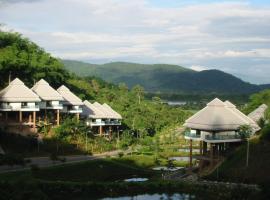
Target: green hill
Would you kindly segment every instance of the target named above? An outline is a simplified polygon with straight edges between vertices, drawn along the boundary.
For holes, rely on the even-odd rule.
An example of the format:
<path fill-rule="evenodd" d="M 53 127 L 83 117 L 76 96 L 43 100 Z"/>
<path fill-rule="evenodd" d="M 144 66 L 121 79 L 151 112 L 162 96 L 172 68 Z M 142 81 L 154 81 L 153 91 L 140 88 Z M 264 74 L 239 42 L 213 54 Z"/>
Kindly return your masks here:
<path fill-rule="evenodd" d="M 81 77 L 71 74 L 63 67 L 63 63 L 46 52 L 40 47 L 26 38 L 22 37 L 19 33 L 15 33 L 5 32 L 0 30 L 0 90 L 8 84 L 9 75 L 13 79 L 16 77 L 20 78 L 29 87 L 33 86 L 34 82 L 42 78 L 46 79 L 52 86 L 56 88 L 63 84 L 70 88 L 75 94 L 79 96 L 82 100 L 97 101 L 101 103 L 107 103 L 123 116 L 123 126 L 125 130 L 132 130 L 134 132 L 142 132 L 146 135 L 149 134 L 153 134 L 168 126 L 172 126 L 180 124 L 188 117 L 189 112 L 186 112 L 179 108 L 175 109 L 160 103 L 159 101 L 151 101 L 144 99 L 144 92 L 142 87 L 136 87 L 129 91 L 124 84 L 117 86 L 106 82 L 98 78 L 92 77 Z M 138 95 L 140 99 L 138 102 Z"/>
<path fill-rule="evenodd" d="M 151 65 L 143 64 L 120 62 L 116 62 L 99 65 L 95 64 L 90 64 L 78 61 L 64 60 L 65 68 L 78 75 L 83 76 L 96 76 L 113 83 L 117 84 L 123 82 L 130 88 L 138 84 L 144 87 L 146 91 L 151 92 L 174 93 L 196 94 L 200 93 L 239 94 L 248 94 L 260 91 L 261 90 L 270 87 L 269 85 L 256 85 L 245 82 L 238 78 L 230 74 L 217 70 L 207 70 L 199 72 L 176 65 L 156 64 Z"/>

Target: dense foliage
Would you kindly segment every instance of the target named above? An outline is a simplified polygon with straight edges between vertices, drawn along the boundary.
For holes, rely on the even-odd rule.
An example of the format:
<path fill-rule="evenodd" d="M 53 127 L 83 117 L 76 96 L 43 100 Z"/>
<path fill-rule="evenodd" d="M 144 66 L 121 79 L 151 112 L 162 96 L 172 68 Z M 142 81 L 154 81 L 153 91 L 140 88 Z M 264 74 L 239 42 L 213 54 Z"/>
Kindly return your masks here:
<path fill-rule="evenodd" d="M 125 84 L 113 85 L 105 82 L 98 78 L 92 77 L 81 78 L 71 74 L 63 68 L 61 61 L 53 57 L 35 44 L 17 33 L 3 32 L 0 33 L 0 74 L 2 78 L 0 81 L 0 86 L 5 86 L 8 82 L 9 74 L 11 75 L 12 79 L 16 77 L 21 79 L 30 87 L 41 78 L 45 78 L 51 85 L 55 87 L 61 84 L 66 84 L 75 93 L 84 100 L 97 101 L 101 103 L 107 103 L 110 105 L 123 116 L 124 120 L 123 121 L 124 127 L 128 130 L 132 130 L 133 133 L 150 134 L 154 134 L 166 126 L 181 124 L 187 117 L 189 113 L 185 112 L 178 108 L 170 108 L 169 106 L 163 105 L 158 101 L 149 101 L 144 99 L 144 89 L 138 85 L 129 90 Z"/>
<path fill-rule="evenodd" d="M 68 72 L 63 68 L 63 64 L 57 59 L 52 57 L 51 55 L 47 53 L 41 48 L 34 43 L 23 37 L 18 33 L 14 33 L 4 32 L 0 31 L 0 74 L 1 78 L 0 82 L 0 86 L 3 86 L 7 84 L 10 76 L 13 78 L 18 77 L 23 80 L 26 84 L 31 85 L 36 81 L 42 78 L 46 78 L 46 80 L 55 86 L 59 86 L 68 76 Z"/>
<path fill-rule="evenodd" d="M 247 106 L 246 106 L 244 110 L 246 112 L 244 113 L 249 113 L 256 109 L 257 108 L 261 105 L 264 104 L 268 105 L 269 108 L 270 106 L 270 90 L 266 90 L 262 91 L 258 93 L 254 94 L 250 97 L 250 101 Z M 268 113 L 268 119 L 269 117 L 269 110 L 267 111 Z"/>
<path fill-rule="evenodd" d="M 250 94 L 261 90 L 270 86 L 268 85 L 254 85 L 243 81 L 236 77 L 218 70 L 207 70 L 199 72 L 195 71 L 175 65 L 167 65 L 163 64 L 149 65 L 133 63 L 118 62 L 101 65 L 97 65 L 74 61 L 64 60 L 65 67 L 69 70 L 79 75 L 84 76 L 94 75 L 110 82 L 118 84 L 122 82 L 126 83 L 129 88 L 131 88 L 138 84 L 142 85 L 148 92 L 174 93 L 187 94 L 207 94 L 211 93 L 215 94 Z"/>

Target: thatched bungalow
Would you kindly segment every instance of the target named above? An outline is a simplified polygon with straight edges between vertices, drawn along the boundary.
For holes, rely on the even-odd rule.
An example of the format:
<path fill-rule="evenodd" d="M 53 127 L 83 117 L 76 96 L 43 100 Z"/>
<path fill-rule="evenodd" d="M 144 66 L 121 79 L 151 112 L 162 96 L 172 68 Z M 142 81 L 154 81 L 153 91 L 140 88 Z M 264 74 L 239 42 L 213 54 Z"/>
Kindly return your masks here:
<path fill-rule="evenodd" d="M 76 114 L 78 120 L 79 120 L 80 114 L 81 112 L 82 114 L 82 106 L 84 105 L 82 101 L 82 100 L 69 90 L 66 86 L 63 85 L 57 89 L 57 92 L 64 98 L 63 105 L 63 109 L 60 111 L 64 113 Z"/>
<path fill-rule="evenodd" d="M 220 100 L 216 98 L 212 101 L 204 108 L 191 117 L 185 122 L 184 126 L 192 130 L 185 134 L 185 139 L 190 140 L 190 166 L 192 166 L 192 141 L 200 141 L 200 154 L 199 159 L 202 161 L 210 161 L 211 165 L 216 161 L 218 161 L 219 157 L 230 145 L 234 143 L 238 143 L 242 141 L 242 139 L 239 134 L 239 130 L 242 125 L 251 125 L 255 129 L 259 128 L 254 121 L 250 119 L 238 110 L 237 110 L 235 106 L 229 102 L 225 103 Z M 200 162 L 201 165 L 204 162 Z"/>
<path fill-rule="evenodd" d="M 64 109 L 63 108 L 63 104 L 62 103 L 64 100 L 62 96 L 54 89 L 43 79 L 42 79 L 36 83 L 32 88 L 33 91 L 40 97 L 41 101 L 39 105 L 41 110 L 45 112 L 41 114 L 45 115 L 44 116 L 44 120 L 47 121 L 47 111 L 56 111 L 56 124 L 59 125 L 60 123 L 60 110 Z"/>
<path fill-rule="evenodd" d="M 254 121 L 258 122 L 262 119 L 265 119 L 265 113 L 268 108 L 269 107 L 265 104 L 263 104 L 260 106 L 248 115 L 248 117 L 252 119 Z"/>
<path fill-rule="evenodd" d="M 20 79 L 16 78 L 5 88 L 1 91 L 0 92 L 0 109 L 2 116 L 5 115 L 5 123 L 14 124 L 18 123 L 21 124 L 25 124 L 30 125 L 34 127 L 36 126 L 36 112 L 39 111 L 39 103 L 41 100 L 37 94 L 36 94 L 23 83 Z M 24 116 L 25 117 L 23 113 L 28 114 L 28 116 L 25 120 Z"/>
<path fill-rule="evenodd" d="M 82 115 L 86 120 L 87 125 L 91 126 L 94 130 L 96 128 L 94 127 L 99 127 L 99 134 L 103 136 L 104 132 L 109 132 L 106 134 L 111 134 L 114 128 L 118 133 L 119 129 L 120 124 L 121 126 L 121 122 L 120 120 L 122 119 L 121 115 L 114 111 L 111 107 L 106 104 L 101 105 L 100 103 L 96 102 L 92 104 L 88 101 L 84 101 L 83 103 L 84 103 Z"/>

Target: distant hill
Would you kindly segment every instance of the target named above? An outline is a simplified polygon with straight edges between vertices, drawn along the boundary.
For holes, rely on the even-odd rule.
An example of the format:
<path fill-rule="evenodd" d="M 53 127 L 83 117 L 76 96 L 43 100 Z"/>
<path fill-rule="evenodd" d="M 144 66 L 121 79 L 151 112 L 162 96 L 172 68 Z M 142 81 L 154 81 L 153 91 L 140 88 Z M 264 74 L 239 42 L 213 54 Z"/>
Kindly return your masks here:
<path fill-rule="evenodd" d="M 78 61 L 64 60 L 63 62 L 66 68 L 67 69 L 76 74 L 82 76 L 96 76 L 110 82 L 118 84 L 118 83 L 123 82 L 130 88 L 137 84 L 142 85 L 146 91 L 153 92 L 176 93 L 187 93 L 191 94 L 200 93 L 212 93 L 235 94 L 248 94 L 257 92 L 263 89 L 270 88 L 270 85 L 257 85 L 248 83 L 230 74 L 217 70 L 207 70 L 199 72 L 176 65 L 158 64 L 149 65 L 143 64 L 120 62 L 116 62 L 99 65 L 86 63 Z"/>

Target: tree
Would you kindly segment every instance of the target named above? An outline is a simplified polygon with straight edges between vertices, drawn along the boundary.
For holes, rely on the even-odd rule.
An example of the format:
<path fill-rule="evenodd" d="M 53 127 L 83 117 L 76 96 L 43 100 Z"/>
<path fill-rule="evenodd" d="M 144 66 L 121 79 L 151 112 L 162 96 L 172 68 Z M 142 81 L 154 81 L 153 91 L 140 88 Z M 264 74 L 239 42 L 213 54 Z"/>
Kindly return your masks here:
<path fill-rule="evenodd" d="M 141 99 L 143 99 L 144 95 L 145 92 L 143 87 L 139 85 L 135 85 L 132 89 L 132 92 L 135 93 L 138 98 L 138 103 L 140 104 L 141 103 Z"/>

